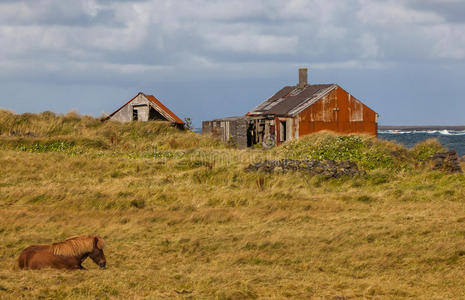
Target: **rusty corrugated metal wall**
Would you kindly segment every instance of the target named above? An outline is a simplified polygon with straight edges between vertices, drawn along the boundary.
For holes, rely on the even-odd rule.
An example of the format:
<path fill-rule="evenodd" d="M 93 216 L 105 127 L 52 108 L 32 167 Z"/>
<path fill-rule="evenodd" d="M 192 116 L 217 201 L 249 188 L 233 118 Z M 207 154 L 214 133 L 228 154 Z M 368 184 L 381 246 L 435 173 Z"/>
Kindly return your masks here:
<path fill-rule="evenodd" d="M 338 133 L 346 134 L 353 133 L 363 133 L 377 136 L 377 115 L 374 111 L 352 96 L 339 86 L 337 88 L 303 111 L 298 114 L 299 126 L 299 136 L 302 136 L 324 130 L 329 130 Z"/>

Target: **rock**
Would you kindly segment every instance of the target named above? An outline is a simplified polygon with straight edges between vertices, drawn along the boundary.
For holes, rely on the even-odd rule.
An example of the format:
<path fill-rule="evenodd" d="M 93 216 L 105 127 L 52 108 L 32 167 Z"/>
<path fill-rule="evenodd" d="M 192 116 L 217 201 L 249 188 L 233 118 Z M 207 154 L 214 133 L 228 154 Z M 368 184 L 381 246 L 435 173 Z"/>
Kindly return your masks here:
<path fill-rule="evenodd" d="M 279 167 L 274 168 L 273 172 L 282 173 L 286 172 L 285 171 L 285 169 L 282 169 L 284 168 L 278 166 Z"/>
<path fill-rule="evenodd" d="M 33 132 L 27 131 L 29 132 L 27 132 L 23 135 L 27 136 L 32 137 L 37 137 L 37 135 Z"/>
<path fill-rule="evenodd" d="M 447 152 L 441 152 L 437 153 L 431 158 L 433 163 L 433 169 L 436 170 L 442 170 L 451 173 L 462 173 L 462 170 L 460 164 L 459 158 L 455 150 L 451 149 L 453 150 L 451 150 Z"/>
<path fill-rule="evenodd" d="M 359 170 L 357 164 L 351 161 L 347 161 L 337 162 L 333 160 L 299 160 L 283 159 L 281 160 L 275 160 L 271 161 L 267 160 L 257 163 L 249 165 L 246 170 L 250 171 L 275 172 L 284 173 L 290 171 L 300 171 L 312 175 L 321 175 L 328 178 L 335 178 L 343 176 L 352 176 L 365 175 L 364 171 Z"/>

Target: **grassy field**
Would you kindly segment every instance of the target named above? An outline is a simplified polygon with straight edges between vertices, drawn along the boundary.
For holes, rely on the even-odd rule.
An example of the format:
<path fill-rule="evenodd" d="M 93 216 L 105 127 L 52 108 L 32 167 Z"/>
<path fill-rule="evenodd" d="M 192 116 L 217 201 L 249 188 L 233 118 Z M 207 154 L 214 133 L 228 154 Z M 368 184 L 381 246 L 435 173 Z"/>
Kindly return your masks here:
<path fill-rule="evenodd" d="M 326 133 L 316 135 L 272 149 L 238 150 L 207 137 L 177 130 L 157 122 L 125 124 L 105 122 L 71 113 L 63 116 L 51 113 L 18 115 L 0 110 L 0 299 L 53 298 L 86 299 L 92 298 L 151 299 L 284 299 L 465 299 L 465 178 L 461 175 L 429 170 L 428 157 L 441 149 L 437 142 L 428 141 L 409 151 L 395 144 L 366 137 L 349 136 L 339 137 Z M 31 244 L 50 243 L 80 234 L 100 234 L 106 242 L 107 270 L 101 270 L 89 260 L 84 264 L 88 271 L 64 271 L 56 270 L 20 271 L 15 261 L 22 249 Z M 296 158 L 351 159 L 367 172 L 366 177 L 330 179 L 291 172 L 270 174 L 244 171 L 250 162 L 283 157 Z"/>

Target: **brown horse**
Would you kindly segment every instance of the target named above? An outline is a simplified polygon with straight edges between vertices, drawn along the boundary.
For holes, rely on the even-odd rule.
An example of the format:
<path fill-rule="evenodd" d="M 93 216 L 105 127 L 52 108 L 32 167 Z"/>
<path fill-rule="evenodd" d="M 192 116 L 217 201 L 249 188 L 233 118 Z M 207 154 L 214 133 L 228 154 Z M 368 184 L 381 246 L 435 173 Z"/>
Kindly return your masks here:
<path fill-rule="evenodd" d="M 82 262 L 89 256 L 100 268 L 105 268 L 106 264 L 105 256 L 103 251 L 104 245 L 103 239 L 99 236 L 80 236 L 76 237 L 70 238 L 62 242 L 56 243 L 49 245 L 36 245 L 30 246 L 23 250 L 18 259 L 18 264 L 21 269 L 39 269 L 47 267 L 62 269 L 86 269 L 82 266 Z"/>

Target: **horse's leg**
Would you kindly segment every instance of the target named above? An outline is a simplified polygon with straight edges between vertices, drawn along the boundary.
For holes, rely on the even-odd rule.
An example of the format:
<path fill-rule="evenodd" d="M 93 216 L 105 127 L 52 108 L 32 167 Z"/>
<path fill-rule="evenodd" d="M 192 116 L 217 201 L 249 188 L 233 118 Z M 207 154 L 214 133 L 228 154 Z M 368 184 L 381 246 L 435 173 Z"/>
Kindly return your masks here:
<path fill-rule="evenodd" d="M 74 257 L 56 257 L 57 261 L 55 262 L 63 267 L 62 268 L 77 270 L 84 269 L 84 267 L 82 267 L 81 262 L 78 258 Z"/>
<path fill-rule="evenodd" d="M 83 254 L 79 259 L 78 257 L 79 264 L 78 262 L 79 269 L 83 270 L 87 270 L 86 268 L 82 266 L 82 264 L 87 257 L 88 257 L 88 253 Z"/>

